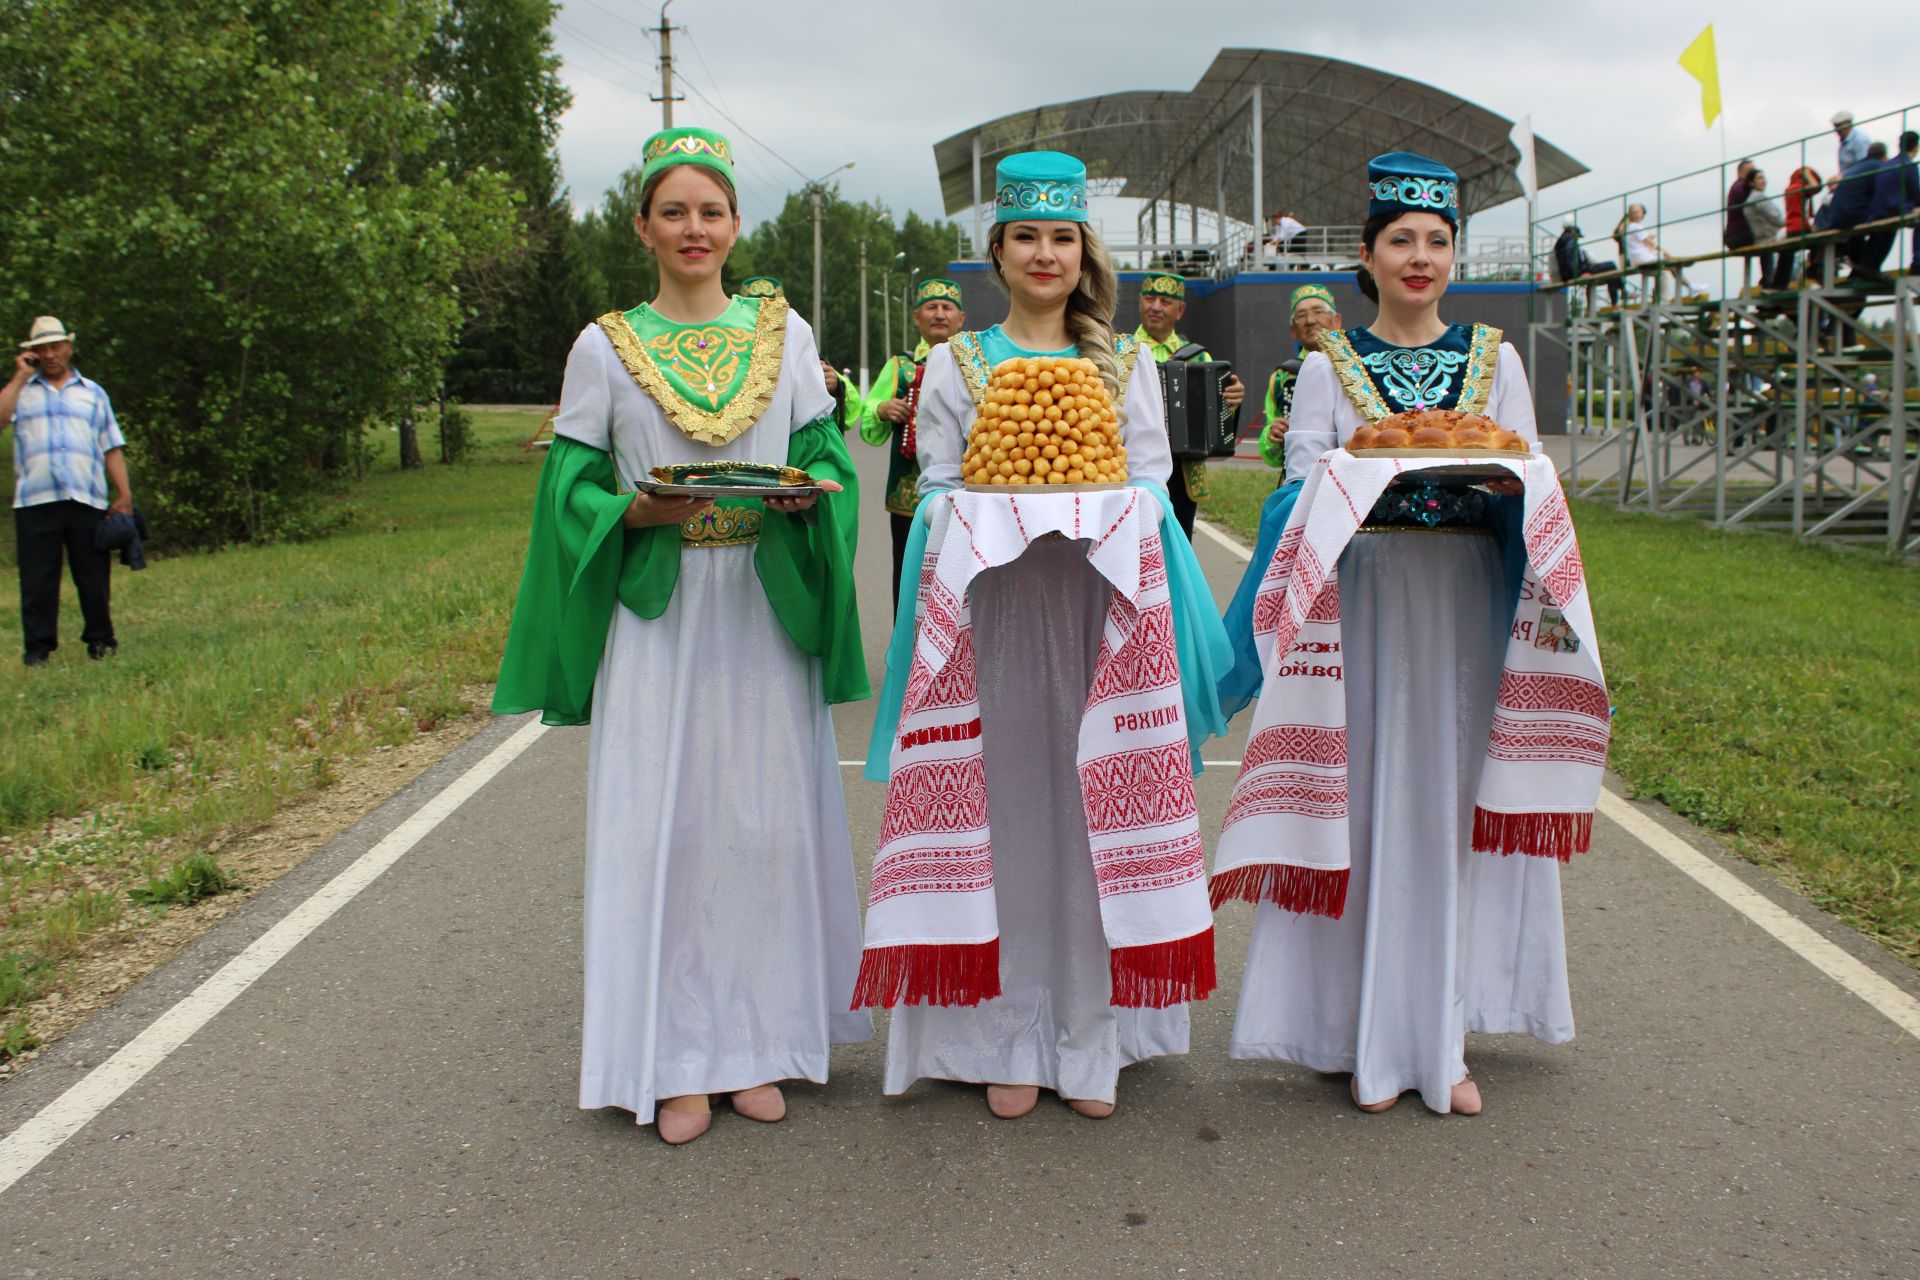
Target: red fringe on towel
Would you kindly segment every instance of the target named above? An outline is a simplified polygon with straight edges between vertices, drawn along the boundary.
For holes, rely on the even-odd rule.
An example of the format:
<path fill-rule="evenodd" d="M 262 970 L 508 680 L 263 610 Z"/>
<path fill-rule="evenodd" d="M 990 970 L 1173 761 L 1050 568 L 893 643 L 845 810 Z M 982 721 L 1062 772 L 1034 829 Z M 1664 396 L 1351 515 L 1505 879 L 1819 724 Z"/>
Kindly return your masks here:
<path fill-rule="evenodd" d="M 1187 1001 L 1204 999 L 1217 987 L 1212 927 L 1189 937 L 1168 942 L 1113 949 L 1110 953 L 1111 1003 L 1116 1007 L 1161 1008 Z"/>
<path fill-rule="evenodd" d="M 1593 819 L 1591 813 L 1548 813 L 1502 814 L 1475 807 L 1472 843 L 1473 850 L 1505 855 L 1517 853 L 1554 858 L 1564 863 L 1574 854 L 1589 852 Z"/>
<path fill-rule="evenodd" d="M 863 954 L 851 1006 L 852 1010 L 918 1004 L 938 1006 L 972 1006 L 1001 994 L 998 938 L 975 944 L 907 945 L 866 949 Z"/>
<path fill-rule="evenodd" d="M 1210 880 L 1210 899 L 1214 911 L 1230 899 L 1253 902 L 1270 901 L 1287 911 L 1339 919 L 1343 914 L 1350 874 L 1348 869 L 1328 870 L 1272 863 L 1249 865 L 1216 875 Z"/>

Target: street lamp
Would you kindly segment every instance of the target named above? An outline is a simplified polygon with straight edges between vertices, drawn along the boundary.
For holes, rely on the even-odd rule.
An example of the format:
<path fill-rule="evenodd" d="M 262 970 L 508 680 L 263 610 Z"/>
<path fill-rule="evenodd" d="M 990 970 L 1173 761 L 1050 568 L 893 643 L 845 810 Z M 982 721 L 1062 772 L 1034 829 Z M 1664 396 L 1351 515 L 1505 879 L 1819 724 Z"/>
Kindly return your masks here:
<path fill-rule="evenodd" d="M 891 335 L 890 303 L 891 299 L 890 286 L 890 278 L 893 263 L 905 260 L 905 251 L 895 253 L 889 261 L 883 265 L 883 282 L 880 294 L 883 299 L 883 321 L 882 332 L 883 340 Z"/>
<path fill-rule="evenodd" d="M 907 323 L 910 315 L 911 301 L 915 281 L 921 268 L 912 267 L 903 283 L 903 309 L 901 335 L 901 350 L 908 350 L 908 328 Z"/>
<path fill-rule="evenodd" d="M 867 237 L 864 233 L 859 241 L 860 351 L 860 389 L 863 396 L 867 393 L 869 382 L 869 338 L 867 254 Z M 887 226 L 891 232 L 891 224 L 886 219 L 876 217 L 876 221 Z M 883 339 L 886 334 L 888 326 L 883 318 Z"/>
<path fill-rule="evenodd" d="M 854 167 L 854 161 L 850 160 L 821 177 L 809 182 L 806 188 L 811 199 L 813 227 L 813 302 L 811 320 L 815 330 L 817 343 L 824 344 L 824 328 L 821 293 L 821 236 L 823 183 L 830 177 Z"/>

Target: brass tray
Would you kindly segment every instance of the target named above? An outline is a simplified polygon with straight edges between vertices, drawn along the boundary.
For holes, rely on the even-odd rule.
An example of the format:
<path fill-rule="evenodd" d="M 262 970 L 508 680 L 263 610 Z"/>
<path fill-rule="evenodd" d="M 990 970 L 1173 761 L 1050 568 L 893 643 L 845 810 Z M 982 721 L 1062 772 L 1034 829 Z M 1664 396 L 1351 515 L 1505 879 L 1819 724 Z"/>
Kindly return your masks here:
<path fill-rule="evenodd" d="M 681 464 L 652 468 L 651 480 L 636 481 L 635 488 L 641 492 L 668 497 L 705 497 L 794 498 L 824 493 L 824 489 L 804 470 L 788 466 L 746 462 L 717 461 L 709 463 Z"/>

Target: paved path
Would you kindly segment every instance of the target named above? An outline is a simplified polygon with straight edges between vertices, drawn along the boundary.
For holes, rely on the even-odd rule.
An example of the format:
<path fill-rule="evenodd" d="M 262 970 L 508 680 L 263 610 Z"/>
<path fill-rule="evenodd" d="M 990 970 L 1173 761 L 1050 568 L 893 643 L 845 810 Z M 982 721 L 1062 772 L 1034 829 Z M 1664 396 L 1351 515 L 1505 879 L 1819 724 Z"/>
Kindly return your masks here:
<path fill-rule="evenodd" d="M 1475 1038 L 1468 1052 L 1489 1107 L 1479 1119 L 1432 1117 L 1412 1098 L 1374 1118 L 1347 1105 L 1345 1080 L 1224 1057 L 1251 911 L 1236 905 L 1220 921 L 1221 992 L 1195 1012 L 1193 1053 L 1129 1070 L 1112 1120 L 1088 1123 L 1051 1101 L 1017 1124 L 991 1120 L 978 1089 L 925 1083 L 900 1100 L 880 1096 L 882 1041 L 838 1051 L 830 1087 L 791 1087 L 789 1121 L 765 1128 L 722 1113 L 707 1138 L 672 1150 L 619 1114 L 575 1110 L 585 732 L 548 731 L 483 786 L 470 770 L 524 728 L 501 721 L 0 1089 L 0 1275 L 48 1277 L 228 1276 L 1065 1277 L 1153 1276 L 1920 1276 L 1920 1022 L 1907 1031 L 1605 817 L 1566 882 L 1578 1041 L 1556 1049 L 1513 1037 Z M 1658 812 L 1651 822 L 1709 850 L 1708 871 L 1830 946 L 1827 960 L 1895 1015 L 1917 1010 L 1914 977 Z M 869 653 L 879 653 L 887 577 L 885 524 L 872 521 L 860 554 Z M 845 770 L 855 849 L 863 865 L 874 847 L 882 789 Z M 329 918 L 306 902 L 349 866 L 361 878 L 406 846 L 395 862 Z M 1205 537 L 1198 548 L 1222 599 L 1239 576 L 1239 560 Z M 864 704 L 838 714 L 842 756 L 862 756 L 872 711 Z M 1201 806 L 1216 833 L 1234 770 L 1217 767 L 1202 778 Z M 154 1019 L 197 990 L 198 1030 Z M 59 1116 L 82 1117 L 131 1078 L 132 1084 L 60 1143 Z M 870 499 L 879 493 L 879 452 L 861 449 Z M 1238 735 L 1208 753 L 1236 759 Z"/>

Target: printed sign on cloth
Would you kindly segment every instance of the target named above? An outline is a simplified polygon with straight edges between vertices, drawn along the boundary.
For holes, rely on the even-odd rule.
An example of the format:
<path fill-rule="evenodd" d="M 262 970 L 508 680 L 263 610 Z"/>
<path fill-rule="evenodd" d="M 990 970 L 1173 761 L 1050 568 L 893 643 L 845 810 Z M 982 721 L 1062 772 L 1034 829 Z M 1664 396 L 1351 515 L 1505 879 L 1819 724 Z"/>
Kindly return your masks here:
<path fill-rule="evenodd" d="M 1316 461 L 1262 579 L 1253 614 L 1256 643 L 1267 674 L 1216 858 L 1210 896 L 1214 905 L 1233 899 L 1274 902 L 1287 910 L 1339 918 L 1344 908 L 1349 869 L 1346 728 L 1337 564 L 1343 550 L 1389 483 L 1403 471 L 1455 465 L 1485 465 L 1487 458 L 1368 458 L 1337 449 Z M 1565 497 L 1550 459 L 1537 455 L 1497 460 L 1524 483 L 1523 534 L 1528 564 L 1509 641 L 1474 813 L 1474 850 L 1562 859 L 1588 849 L 1610 732 L 1608 699 L 1580 555 Z"/>
<path fill-rule="evenodd" d="M 853 999 L 855 1008 L 905 1004 L 972 1005 L 1001 993 L 984 752 L 968 590 L 978 572 L 1016 561 L 1031 543 L 1050 534 L 1088 541 L 1087 559 L 1113 588 L 1076 744 L 1076 759 L 1104 930 L 1111 953 L 1112 1004 L 1154 1008 L 1205 997 L 1215 986 L 1213 938 L 1166 568 L 1158 531 L 1159 505 L 1137 488 L 1116 490 L 1023 496 L 959 491 L 944 498 L 920 585 L 921 616 L 897 735 L 866 920 L 866 945 Z"/>

